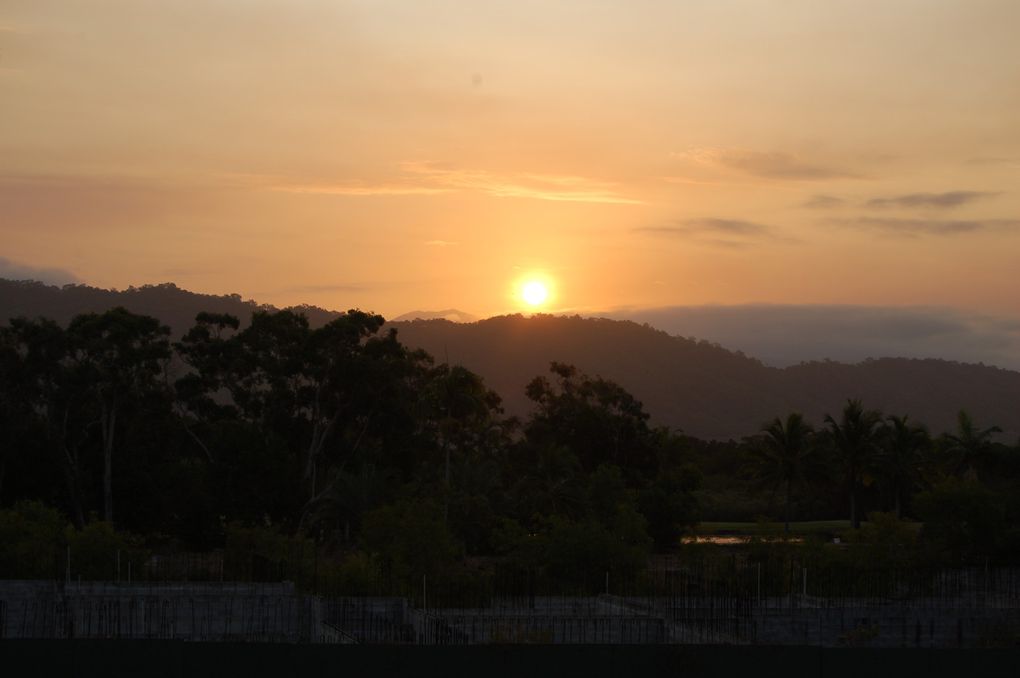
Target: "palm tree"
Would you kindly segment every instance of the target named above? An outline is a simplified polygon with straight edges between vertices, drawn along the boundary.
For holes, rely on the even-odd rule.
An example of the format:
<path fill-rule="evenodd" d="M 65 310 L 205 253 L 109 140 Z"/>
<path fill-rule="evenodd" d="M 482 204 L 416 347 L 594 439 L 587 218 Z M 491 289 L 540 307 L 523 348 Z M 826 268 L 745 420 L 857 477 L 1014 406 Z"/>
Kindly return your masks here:
<path fill-rule="evenodd" d="M 812 454 L 811 440 L 813 432 L 812 428 L 799 413 L 790 413 L 785 422 L 778 417 L 762 427 L 759 443 L 754 449 L 754 453 L 758 460 L 761 477 L 771 482 L 774 487 L 783 487 L 785 500 L 784 513 L 785 532 L 789 533 L 791 515 L 793 487 L 804 478 L 807 458 Z"/>
<path fill-rule="evenodd" d="M 857 510 L 858 491 L 864 469 L 874 457 L 877 451 L 877 431 L 882 419 L 881 413 L 873 410 L 864 410 L 859 399 L 850 399 L 844 407 L 839 423 L 830 415 L 826 415 L 825 422 L 843 464 L 850 502 L 850 519 L 852 528 L 860 528 L 860 517 Z"/>
<path fill-rule="evenodd" d="M 953 461 L 954 472 L 958 474 L 966 473 L 975 474 L 978 466 L 982 465 L 990 458 L 993 445 L 992 436 L 997 433 L 1001 433 L 1001 429 L 996 426 L 980 430 L 966 411 L 962 410 L 958 414 L 958 425 L 956 434 L 945 434 L 943 439 L 947 445 L 945 450 Z"/>
<path fill-rule="evenodd" d="M 931 440 L 927 430 L 921 425 L 908 423 L 908 416 L 894 416 L 888 416 L 881 431 L 882 435 L 883 451 L 878 461 L 882 474 L 891 486 L 894 504 L 894 512 L 897 518 L 901 517 L 902 499 L 916 482 L 920 474 L 921 453 L 930 446 Z"/>

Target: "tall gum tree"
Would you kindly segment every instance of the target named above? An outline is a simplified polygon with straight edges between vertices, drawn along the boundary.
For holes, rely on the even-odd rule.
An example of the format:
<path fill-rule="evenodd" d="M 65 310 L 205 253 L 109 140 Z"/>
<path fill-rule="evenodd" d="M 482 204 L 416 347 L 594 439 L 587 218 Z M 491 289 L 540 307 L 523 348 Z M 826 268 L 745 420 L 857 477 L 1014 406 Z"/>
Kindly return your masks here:
<path fill-rule="evenodd" d="M 160 378 L 171 355 L 169 339 L 170 330 L 154 318 L 133 313 L 122 307 L 117 307 L 100 314 L 93 313 L 76 316 L 67 329 L 70 352 L 82 375 L 90 385 L 90 391 L 98 412 L 103 454 L 103 515 L 107 522 L 114 523 L 113 460 L 118 428 L 118 418 L 125 408 L 142 400 L 150 392 L 162 387 Z"/>
<path fill-rule="evenodd" d="M 20 407 L 22 413 L 36 425 L 44 447 L 53 451 L 62 472 L 67 512 L 76 529 L 84 528 L 85 518 L 81 451 L 91 426 L 89 383 L 79 365 L 71 359 L 67 332 L 52 320 L 15 318 L 3 332 L 6 356 L 3 377 L 4 390 L 12 400 L 11 404 Z"/>

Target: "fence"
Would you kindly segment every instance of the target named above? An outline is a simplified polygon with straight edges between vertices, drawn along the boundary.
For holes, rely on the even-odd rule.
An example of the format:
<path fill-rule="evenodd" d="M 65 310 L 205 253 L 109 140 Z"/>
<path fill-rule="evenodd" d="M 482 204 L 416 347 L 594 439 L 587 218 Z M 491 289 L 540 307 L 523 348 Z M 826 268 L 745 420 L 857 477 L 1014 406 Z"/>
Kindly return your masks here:
<path fill-rule="evenodd" d="M 604 576 L 600 582 L 579 581 L 574 590 L 552 595 L 548 582 L 530 572 L 496 572 L 473 587 L 458 586 L 457 580 L 421 581 L 420 586 L 394 585 L 373 595 L 352 596 L 326 582 L 317 589 L 288 582 L 221 582 L 214 579 L 224 571 L 212 561 L 188 561 L 214 581 L 0 581 L 0 638 L 130 638 L 260 642 L 441 645 L 510 644 L 758 644 L 831 646 L 976 647 L 1014 645 L 1020 638 L 1020 569 L 991 567 L 855 571 L 844 568 L 810 569 L 792 561 L 771 563 L 719 562 L 660 569 L 627 580 Z M 142 570 L 145 576 L 168 572 L 166 561 Z"/>

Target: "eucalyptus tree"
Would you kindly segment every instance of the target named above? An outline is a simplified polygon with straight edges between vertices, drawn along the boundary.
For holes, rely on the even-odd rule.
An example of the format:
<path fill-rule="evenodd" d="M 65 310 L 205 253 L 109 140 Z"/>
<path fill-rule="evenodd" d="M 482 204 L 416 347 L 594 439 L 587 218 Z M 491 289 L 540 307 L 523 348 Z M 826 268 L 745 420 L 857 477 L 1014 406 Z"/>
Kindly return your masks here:
<path fill-rule="evenodd" d="M 796 486 L 805 480 L 810 460 L 814 452 L 813 439 L 814 431 L 800 413 L 790 413 L 785 420 L 777 417 L 762 427 L 761 432 L 752 448 L 752 454 L 756 457 L 759 476 L 775 488 L 781 488 L 784 496 L 784 519 L 785 531 L 789 533 L 794 490 Z"/>
<path fill-rule="evenodd" d="M 891 416 L 886 417 L 880 432 L 881 440 L 881 451 L 876 461 L 882 478 L 889 484 L 893 499 L 893 509 L 897 518 L 901 517 L 904 498 L 917 484 L 922 474 L 922 466 L 924 462 L 924 453 L 931 448 L 931 438 L 926 428 L 922 425 L 910 422 L 908 416 Z"/>
<path fill-rule="evenodd" d="M 438 443 L 443 460 L 444 520 L 448 517 L 451 486 L 451 455 L 460 450 L 477 452 L 489 447 L 493 440 L 493 432 L 500 432 L 501 399 L 497 394 L 486 387 L 481 377 L 461 366 L 442 364 L 432 369 L 427 376 L 426 389 L 423 395 L 419 413 L 424 423 L 431 423 L 434 430 L 432 434 Z"/>
<path fill-rule="evenodd" d="M 13 430 L 20 417 L 16 411 L 19 405 L 25 402 L 20 388 L 22 380 L 21 360 L 17 350 L 15 338 L 9 328 L 0 326 L 0 506 L 3 505 L 4 483 L 10 449 L 14 439 Z"/>
<path fill-rule="evenodd" d="M 208 417 L 231 416 L 257 432 L 288 477 L 276 478 L 288 487 L 293 505 L 288 509 L 306 514 L 317 500 L 345 477 L 342 471 L 370 444 L 408 427 L 415 381 L 425 359 L 424 354 L 410 351 L 397 341 L 395 331 L 380 333 L 384 318 L 354 309 L 313 330 L 302 313 L 287 311 L 255 311 L 249 325 L 236 333 L 237 321 L 229 317 L 199 316 L 195 326 L 178 346 L 178 352 L 195 373 L 178 380 L 178 392 L 187 395 L 190 412 Z"/>
<path fill-rule="evenodd" d="M 88 408 L 90 398 L 87 393 L 88 381 L 83 378 L 82 370 L 71 360 L 67 332 L 52 320 L 15 318 L 4 331 L 5 359 L 3 380 L 12 407 L 20 407 L 24 425 L 30 420 L 36 425 L 42 448 L 51 450 L 62 473 L 67 513 L 75 527 L 81 529 L 85 524 L 83 473 L 83 449 L 91 424 Z"/>
<path fill-rule="evenodd" d="M 536 411 L 524 429 L 528 441 L 537 444 L 563 445 L 574 451 L 587 473 L 605 463 L 617 465 L 631 475 L 653 475 L 656 464 L 655 435 L 648 425 L 649 414 L 644 411 L 642 403 L 615 382 L 582 374 L 573 366 L 553 361 L 549 369 L 557 378 L 554 383 L 543 377 L 536 377 L 526 386 L 526 396 L 536 404 Z"/>
<path fill-rule="evenodd" d="M 882 421 L 882 414 L 875 410 L 865 410 L 859 399 L 850 399 L 845 406 L 838 421 L 830 415 L 825 415 L 825 423 L 839 459 L 843 467 L 845 481 L 849 496 L 851 526 L 856 529 L 860 527 L 860 517 L 858 507 L 858 494 L 865 469 L 872 463 L 879 449 L 877 433 Z"/>
<path fill-rule="evenodd" d="M 164 371 L 171 354 L 168 328 L 152 317 L 135 314 L 122 307 L 116 307 L 101 314 L 91 313 L 74 317 L 66 330 L 71 358 L 90 385 L 89 390 L 96 408 L 103 452 L 103 491 L 104 519 L 111 524 L 114 520 L 113 489 L 113 458 L 120 416 L 161 386 L 160 376 Z"/>
<path fill-rule="evenodd" d="M 191 369 L 177 380 L 174 385 L 176 393 L 175 405 L 178 409 L 178 420 L 192 440 L 199 446 L 210 463 L 216 463 L 217 457 L 206 437 L 195 431 L 194 422 L 206 428 L 215 428 L 224 422 L 229 422 L 237 419 L 237 409 L 232 402 L 216 397 L 221 391 L 233 392 L 228 383 L 235 358 L 236 344 L 227 340 L 238 331 L 240 324 L 239 319 L 232 315 L 201 312 L 196 317 L 194 326 L 173 347 L 178 355 Z"/>

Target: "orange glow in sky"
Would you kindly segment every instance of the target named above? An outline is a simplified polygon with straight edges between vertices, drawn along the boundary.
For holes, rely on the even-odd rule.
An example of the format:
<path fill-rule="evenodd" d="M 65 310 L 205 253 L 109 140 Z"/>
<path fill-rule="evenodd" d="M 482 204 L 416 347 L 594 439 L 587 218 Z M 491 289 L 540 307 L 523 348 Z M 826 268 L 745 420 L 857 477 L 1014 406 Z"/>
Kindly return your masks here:
<path fill-rule="evenodd" d="M 552 3 L 525 1 L 269 0 L 262 2 L 111 0 L 100 3 L 9 0 L 0 5 L 0 254 L 7 265 L 117 289 L 169 280 L 194 291 L 239 294 L 277 305 L 309 303 L 335 309 L 358 307 L 392 316 L 414 309 L 458 309 L 479 316 L 529 309 L 578 312 L 671 305 L 763 303 L 925 305 L 1020 315 L 1020 139 L 1018 83 L 1020 3 L 1010 0 L 904 0 L 892 3 L 829 0 L 682 2 L 564 0 Z M 551 278 L 525 294 L 523 273 L 542 268 Z"/>

